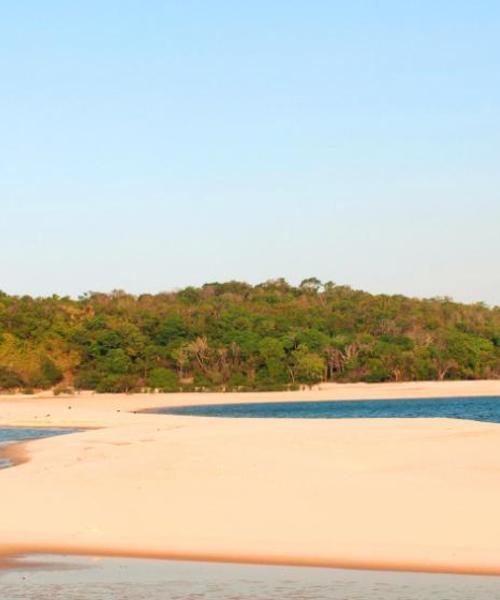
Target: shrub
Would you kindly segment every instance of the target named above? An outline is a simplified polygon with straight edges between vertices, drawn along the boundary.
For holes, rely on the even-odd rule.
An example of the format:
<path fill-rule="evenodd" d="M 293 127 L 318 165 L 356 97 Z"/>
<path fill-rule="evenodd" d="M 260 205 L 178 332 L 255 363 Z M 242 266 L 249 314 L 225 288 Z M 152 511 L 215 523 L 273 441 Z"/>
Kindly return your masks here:
<path fill-rule="evenodd" d="M 47 357 L 42 360 L 40 369 L 43 380 L 50 386 L 56 385 L 58 383 L 63 379 L 63 375 L 60 369 L 56 365 L 50 358 Z"/>
<path fill-rule="evenodd" d="M 5 390 L 12 390 L 20 388 L 25 385 L 23 378 L 18 373 L 11 369 L 7 367 L 0 366 L 0 389 Z"/>
<path fill-rule="evenodd" d="M 55 396 L 64 395 L 74 395 L 74 388 L 70 386 L 58 386 L 53 389 L 53 393 Z"/>
<path fill-rule="evenodd" d="M 139 382 L 138 378 L 132 375 L 108 375 L 99 381 L 95 388 L 98 393 L 133 393 L 139 389 Z"/>
<path fill-rule="evenodd" d="M 75 376 L 74 381 L 74 385 L 77 390 L 95 390 L 100 381 L 102 376 L 100 376 L 98 372 L 93 370 L 83 370 Z"/>
<path fill-rule="evenodd" d="M 179 384 L 177 375 L 172 370 L 160 367 L 152 370 L 149 375 L 148 382 L 149 387 L 167 392 L 179 391 Z"/>

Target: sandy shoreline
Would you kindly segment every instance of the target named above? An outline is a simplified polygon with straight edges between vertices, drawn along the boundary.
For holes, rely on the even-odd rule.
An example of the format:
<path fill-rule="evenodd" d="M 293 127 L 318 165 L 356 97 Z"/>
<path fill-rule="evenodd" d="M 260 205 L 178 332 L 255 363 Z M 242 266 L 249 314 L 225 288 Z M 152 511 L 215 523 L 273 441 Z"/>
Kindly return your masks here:
<path fill-rule="evenodd" d="M 321 390 L 267 394 L 91 395 L 68 397 L 0 397 L 0 426 L 93 427 L 87 431 L 10 446 L 5 449 L 19 466 L 1 471 L 2 509 L 0 516 L 0 554 L 69 553 L 324 566 L 500 574 L 500 521 L 497 516 L 500 501 L 500 425 L 447 419 L 316 420 L 288 420 L 214 419 L 133 413 L 144 408 L 169 405 L 269 401 L 500 395 L 500 381 L 321 386 Z"/>
<path fill-rule="evenodd" d="M 20 465 L 29 461 L 29 455 L 26 443 L 14 443 L 6 445 L 0 446 L 0 458 L 6 460 L 10 465 L 15 466 Z"/>

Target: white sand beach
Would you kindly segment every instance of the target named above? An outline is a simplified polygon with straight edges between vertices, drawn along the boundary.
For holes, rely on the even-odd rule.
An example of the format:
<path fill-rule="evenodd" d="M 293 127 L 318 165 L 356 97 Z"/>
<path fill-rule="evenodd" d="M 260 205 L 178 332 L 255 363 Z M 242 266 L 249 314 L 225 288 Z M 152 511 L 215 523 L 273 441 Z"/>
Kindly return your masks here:
<path fill-rule="evenodd" d="M 3 451 L 19 464 L 1 471 L 0 554 L 43 552 L 134 556 L 365 568 L 378 568 L 500 574 L 500 451 L 500 424 L 444 419 L 266 420 L 174 416 L 134 413 L 140 409 L 165 405 L 274 401 L 500 395 L 500 381 L 327 385 L 311 391 L 251 394 L 96 395 L 87 393 L 65 398 L 48 395 L 0 397 L 0 426 L 87 427 L 87 431 L 15 445 Z"/>

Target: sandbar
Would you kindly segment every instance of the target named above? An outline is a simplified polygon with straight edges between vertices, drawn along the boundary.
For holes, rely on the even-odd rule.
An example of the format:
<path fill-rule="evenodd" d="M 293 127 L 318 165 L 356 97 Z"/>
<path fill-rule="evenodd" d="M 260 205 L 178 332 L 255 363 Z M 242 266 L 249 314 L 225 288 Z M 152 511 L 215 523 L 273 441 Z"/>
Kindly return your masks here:
<path fill-rule="evenodd" d="M 341 420 L 233 419 L 144 414 L 137 411 L 150 407 L 185 404 L 453 396 L 500 396 L 500 381 L 384 384 L 330 384 L 298 392 L 227 394 L 171 394 L 103 395 L 84 393 L 73 396 L 0 396 L 0 426 L 80 427 L 88 430 L 9 446 L 7 450 L 16 465 L 0 472 L 2 507 L 0 514 L 0 554 L 62 553 L 149 557 L 177 559 L 462 573 L 500 574 L 500 428 L 499 424 L 447 419 L 345 419 Z"/>

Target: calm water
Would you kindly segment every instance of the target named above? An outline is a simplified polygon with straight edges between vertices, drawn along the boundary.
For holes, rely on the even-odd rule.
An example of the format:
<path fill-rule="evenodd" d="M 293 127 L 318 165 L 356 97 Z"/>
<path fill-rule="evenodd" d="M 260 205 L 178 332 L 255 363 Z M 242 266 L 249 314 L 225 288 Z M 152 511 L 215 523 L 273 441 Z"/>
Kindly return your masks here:
<path fill-rule="evenodd" d="M 246 418 L 313 418 L 330 419 L 353 418 L 436 418 L 440 417 L 462 419 L 500 423 L 500 397 L 454 397 L 447 398 L 347 401 L 320 401 L 273 403 L 250 403 L 240 404 L 172 407 L 152 410 L 149 412 L 176 415 Z"/>
<path fill-rule="evenodd" d="M 0 428 L 0 446 L 12 443 L 19 442 L 24 440 L 42 438 L 71 433 L 75 432 L 75 429 L 61 428 Z M 7 460 L 0 458 L 0 469 L 9 466 L 9 462 Z"/>
<path fill-rule="evenodd" d="M 15 570 L 0 571 L 0 599 L 5 600 L 209 600 L 493 600 L 500 598 L 500 577 L 487 577 L 381 572 L 352 571 L 329 569 L 297 568 L 177 562 L 132 559 L 108 559 L 61 557 L 29 557 L 23 560 L 47 561 L 44 566 L 32 568 L 21 565 Z"/>

